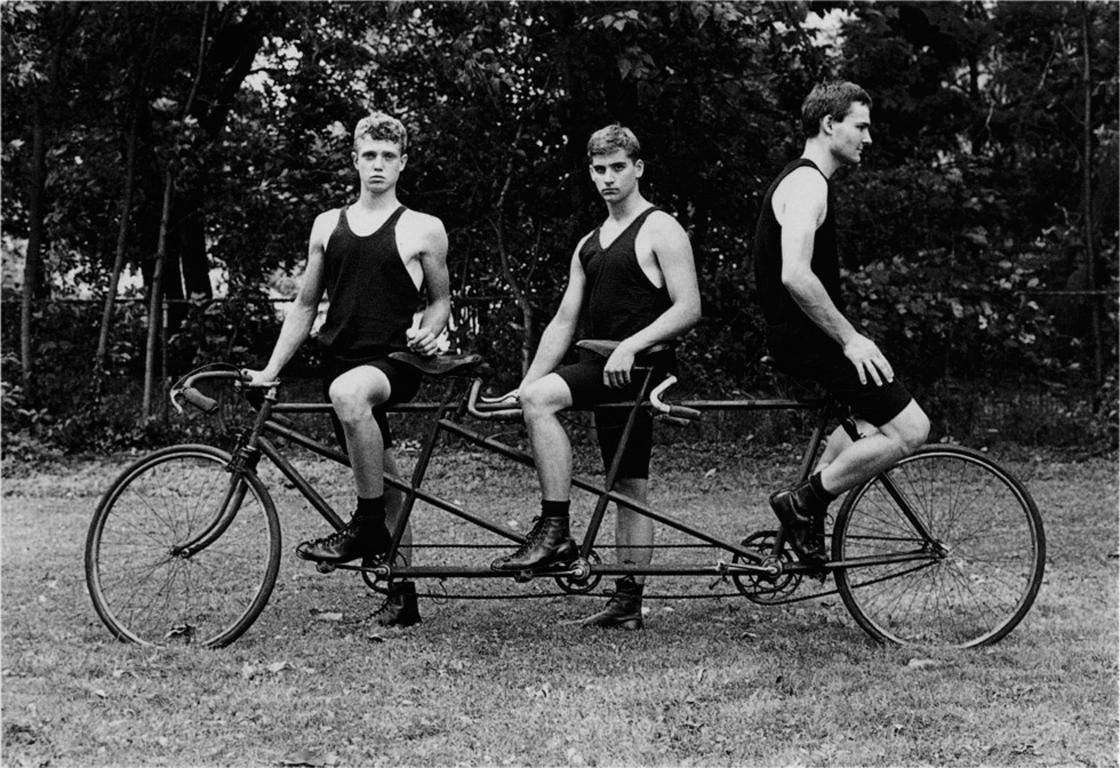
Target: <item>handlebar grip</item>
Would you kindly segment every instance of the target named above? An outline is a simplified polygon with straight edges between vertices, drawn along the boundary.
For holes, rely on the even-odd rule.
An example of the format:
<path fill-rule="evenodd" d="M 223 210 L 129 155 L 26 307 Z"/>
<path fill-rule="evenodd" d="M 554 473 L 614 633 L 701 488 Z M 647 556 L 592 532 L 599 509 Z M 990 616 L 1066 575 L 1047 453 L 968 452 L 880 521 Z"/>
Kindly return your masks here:
<path fill-rule="evenodd" d="M 188 387 L 183 389 L 181 393 L 183 398 L 206 414 L 213 414 L 218 410 L 219 406 L 218 402 L 214 399 L 206 396 L 196 389 L 192 387 Z"/>
<path fill-rule="evenodd" d="M 698 420 L 701 418 L 701 413 L 699 410 L 679 405 L 670 405 L 667 415 L 670 417 L 681 419 L 687 422 Z"/>

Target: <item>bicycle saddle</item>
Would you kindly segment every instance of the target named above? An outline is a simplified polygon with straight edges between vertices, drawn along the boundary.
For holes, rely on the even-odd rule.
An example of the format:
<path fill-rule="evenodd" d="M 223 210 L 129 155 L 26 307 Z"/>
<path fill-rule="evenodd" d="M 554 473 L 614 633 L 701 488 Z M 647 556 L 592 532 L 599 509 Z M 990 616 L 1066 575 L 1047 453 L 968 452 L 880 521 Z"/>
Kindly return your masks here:
<path fill-rule="evenodd" d="M 390 353 L 389 358 L 403 363 L 426 375 L 436 377 L 460 373 L 465 373 L 471 371 L 483 362 L 483 357 L 478 353 L 443 355 L 425 357 L 408 352 L 399 351 Z"/>
<path fill-rule="evenodd" d="M 581 340 L 576 342 L 575 346 L 580 349 L 591 352 L 605 358 L 610 356 L 620 343 L 619 341 L 597 340 Z M 659 343 L 643 351 L 640 356 L 656 353 L 670 348 L 670 345 L 666 343 Z"/>

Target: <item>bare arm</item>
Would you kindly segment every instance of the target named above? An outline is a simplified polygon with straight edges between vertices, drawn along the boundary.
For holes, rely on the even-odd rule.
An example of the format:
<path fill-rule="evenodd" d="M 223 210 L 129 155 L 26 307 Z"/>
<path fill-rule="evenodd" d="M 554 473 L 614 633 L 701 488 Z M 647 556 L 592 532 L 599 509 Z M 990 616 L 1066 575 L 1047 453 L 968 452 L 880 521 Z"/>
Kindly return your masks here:
<path fill-rule="evenodd" d="M 775 213 L 782 227 L 781 241 L 782 259 L 781 280 L 797 304 L 821 330 L 840 345 L 844 354 L 855 367 L 861 383 L 867 383 L 868 377 L 878 385 L 893 379 L 893 370 L 875 343 L 858 331 L 836 306 L 811 267 L 816 230 L 825 217 L 827 205 L 827 183 L 815 173 L 796 176 L 791 174 L 780 188 L 780 198 L 775 201 Z"/>
<path fill-rule="evenodd" d="M 678 338 L 689 330 L 700 320 L 701 304 L 692 249 L 687 235 L 675 218 L 663 213 L 655 213 L 648 219 L 638 237 L 644 239 L 648 234 L 656 260 L 672 304 L 649 325 L 619 343 L 604 367 L 604 384 L 619 388 L 629 383 L 635 358 L 637 354 L 658 344 Z"/>
<path fill-rule="evenodd" d="M 450 312 L 450 284 L 446 258 L 448 250 L 448 238 L 442 222 L 434 217 L 428 217 L 429 221 L 424 236 L 424 245 L 419 257 L 423 272 L 427 295 L 427 303 L 421 318 L 420 327 L 414 332 L 409 334 L 408 346 L 419 354 L 429 356 L 437 354 L 439 350 L 437 340 L 446 327 Z"/>
<path fill-rule="evenodd" d="M 583 303 L 586 277 L 578 255 L 579 245 L 572 258 L 568 283 L 557 311 L 543 333 L 533 360 L 519 386 L 523 387 L 553 371 L 558 365 L 573 341 Z"/>
<path fill-rule="evenodd" d="M 307 338 L 314 322 L 325 286 L 323 261 L 326 243 L 337 219 L 337 212 L 327 212 L 317 217 L 310 236 L 307 262 L 294 303 L 286 315 L 279 335 L 268 363 L 262 371 L 249 371 L 254 383 L 273 381 Z"/>

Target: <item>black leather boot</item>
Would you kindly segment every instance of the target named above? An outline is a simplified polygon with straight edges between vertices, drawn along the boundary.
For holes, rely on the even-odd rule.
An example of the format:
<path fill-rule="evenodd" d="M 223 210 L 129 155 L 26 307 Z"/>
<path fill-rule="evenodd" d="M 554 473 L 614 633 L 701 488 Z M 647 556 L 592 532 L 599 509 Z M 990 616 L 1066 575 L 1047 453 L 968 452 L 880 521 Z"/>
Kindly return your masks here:
<path fill-rule="evenodd" d="M 779 491 L 771 495 L 769 500 L 771 507 L 782 524 L 786 539 L 804 562 L 812 564 L 822 564 L 827 560 L 824 543 L 824 523 L 827 507 L 814 502 L 812 491 L 807 482 L 793 488 Z"/>
<path fill-rule="evenodd" d="M 574 561 L 578 556 L 578 547 L 569 532 L 569 517 L 538 517 L 524 542 L 514 553 L 497 558 L 491 564 L 491 569 L 499 571 L 520 571 L 534 569 L 556 564 L 565 564 Z"/>
<path fill-rule="evenodd" d="M 317 562 L 344 563 L 361 558 L 367 560 L 383 559 L 391 543 L 391 538 L 383 522 L 371 518 L 353 517 L 343 529 L 322 538 L 301 543 L 296 549 L 296 553 L 300 558 Z"/>
<path fill-rule="evenodd" d="M 420 623 L 421 617 L 418 608 L 418 603 L 415 582 L 394 582 L 390 585 L 387 597 L 382 605 L 374 614 L 374 619 L 377 624 L 384 627 L 407 627 Z"/>
<path fill-rule="evenodd" d="M 580 626 L 607 628 L 618 628 L 628 630 L 637 630 L 643 628 L 642 607 L 642 596 L 644 585 L 637 584 L 633 576 L 627 576 L 616 580 L 616 589 L 603 610 L 583 620 Z"/>

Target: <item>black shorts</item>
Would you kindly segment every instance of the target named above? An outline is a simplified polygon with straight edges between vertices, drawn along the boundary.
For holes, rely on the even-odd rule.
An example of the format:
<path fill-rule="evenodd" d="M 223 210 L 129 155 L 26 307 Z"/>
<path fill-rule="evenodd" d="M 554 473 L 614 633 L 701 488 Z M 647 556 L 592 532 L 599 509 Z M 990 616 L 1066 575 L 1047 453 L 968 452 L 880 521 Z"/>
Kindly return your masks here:
<path fill-rule="evenodd" d="M 412 367 L 389 358 L 383 353 L 375 357 L 341 360 L 328 356 L 324 357 L 322 388 L 323 395 L 329 402 L 329 391 L 331 383 L 339 376 L 354 368 L 364 365 L 372 366 L 382 371 L 390 382 L 390 397 L 386 402 L 372 409 L 374 418 L 381 431 L 384 448 L 390 448 L 393 443 L 393 437 L 385 411 L 386 406 L 409 401 L 416 395 L 423 375 Z M 343 451 L 346 452 L 346 440 L 342 424 L 332 408 L 330 414 L 336 438 Z"/>
<path fill-rule="evenodd" d="M 581 351 L 581 362 L 561 367 L 555 371 L 567 384 L 573 400 L 572 408 L 593 409 L 596 432 L 605 470 L 609 470 L 619 445 L 630 411 L 626 407 L 593 408 L 603 403 L 634 402 L 645 379 L 644 371 L 635 371 L 629 386 L 614 390 L 603 383 L 603 370 L 607 359 L 598 355 Z M 652 415 L 647 407 L 638 411 L 622 458 L 617 479 L 648 479 L 652 446 Z M 667 374 L 675 374 L 677 369 L 675 354 L 669 350 L 639 359 L 639 365 L 654 367 L 654 374 L 650 381 L 652 387 L 661 382 Z"/>
<path fill-rule="evenodd" d="M 876 427 L 880 427 L 894 419 L 912 400 L 911 394 L 898 379 L 877 386 L 870 378 L 866 384 L 860 383 L 855 366 L 836 348 L 799 352 L 795 354 L 772 351 L 773 356 L 779 370 L 797 378 L 807 378 L 818 383 L 842 404 L 849 407 L 854 415 L 867 421 Z"/>

